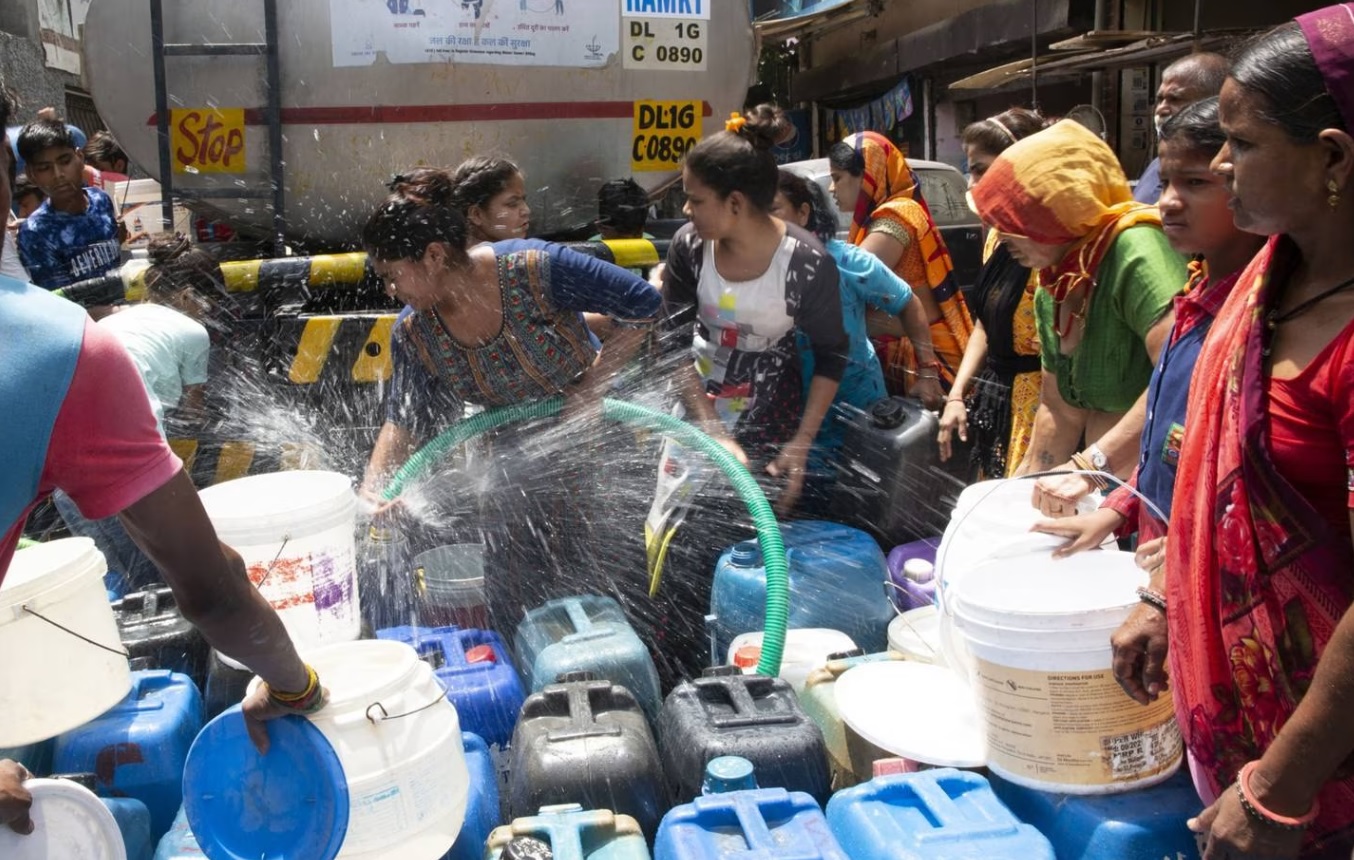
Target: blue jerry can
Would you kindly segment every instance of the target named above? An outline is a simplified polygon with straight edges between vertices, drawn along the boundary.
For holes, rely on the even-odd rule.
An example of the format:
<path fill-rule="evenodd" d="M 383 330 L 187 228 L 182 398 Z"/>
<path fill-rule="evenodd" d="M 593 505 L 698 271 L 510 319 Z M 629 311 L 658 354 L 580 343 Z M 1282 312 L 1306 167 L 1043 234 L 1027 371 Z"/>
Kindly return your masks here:
<path fill-rule="evenodd" d="M 463 731 L 463 744 L 469 776 L 469 792 L 465 820 L 454 844 L 442 860 L 482 860 L 485 845 L 491 833 L 501 822 L 497 772 L 485 741 L 473 733 Z"/>

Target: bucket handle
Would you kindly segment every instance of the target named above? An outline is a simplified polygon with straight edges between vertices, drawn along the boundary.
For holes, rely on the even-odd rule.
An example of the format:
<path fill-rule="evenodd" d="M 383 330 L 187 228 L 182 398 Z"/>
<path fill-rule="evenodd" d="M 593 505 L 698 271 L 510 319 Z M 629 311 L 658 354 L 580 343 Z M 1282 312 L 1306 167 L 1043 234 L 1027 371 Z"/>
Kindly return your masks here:
<path fill-rule="evenodd" d="M 95 641 L 79 633 L 74 631 L 34 610 L 26 604 L 20 607 L 21 611 L 31 615 L 58 629 L 87 643 L 101 649 L 122 657 L 129 657 L 129 652 L 123 647 L 115 649 Z"/>
<path fill-rule="evenodd" d="M 384 705 L 378 701 L 368 706 L 365 712 L 366 719 L 374 725 L 385 721 L 408 717 L 426 710 L 435 706 L 441 702 L 446 702 L 449 691 L 445 683 L 439 678 L 435 676 L 433 678 L 441 689 L 441 694 L 438 698 L 412 710 L 398 714 L 390 715 Z M 373 716 L 373 709 L 380 711 L 377 716 Z"/>
<path fill-rule="evenodd" d="M 268 580 L 277 562 L 285 548 L 289 542 L 291 537 L 289 532 L 283 535 L 281 544 L 273 559 L 269 564 L 263 576 L 257 584 L 256 589 L 261 590 L 263 586 Z"/>

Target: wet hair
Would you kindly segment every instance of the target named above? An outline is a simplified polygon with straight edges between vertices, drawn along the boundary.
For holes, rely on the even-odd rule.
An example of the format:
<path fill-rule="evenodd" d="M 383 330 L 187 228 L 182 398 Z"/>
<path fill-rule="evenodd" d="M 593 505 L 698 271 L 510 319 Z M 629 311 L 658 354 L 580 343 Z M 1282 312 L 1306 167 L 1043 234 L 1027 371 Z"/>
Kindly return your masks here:
<path fill-rule="evenodd" d="M 1313 144 L 1324 129 L 1339 129 L 1353 133 L 1346 125 L 1335 102 L 1330 96 L 1324 79 L 1304 35 L 1295 21 L 1266 32 L 1243 46 L 1232 68 L 1231 77 L 1240 87 L 1262 98 L 1266 106 L 1259 111 L 1260 118 L 1281 128 L 1296 143 Z"/>
<path fill-rule="evenodd" d="M 1187 105 L 1167 120 L 1162 126 L 1159 137 L 1160 142 L 1176 144 L 1186 147 L 1190 153 L 1211 158 L 1221 150 L 1227 139 L 1219 124 L 1218 97 L 1214 96 Z"/>
<path fill-rule="evenodd" d="M 25 162 L 35 159 L 45 150 L 56 148 L 67 148 L 78 151 L 73 135 L 65 123 L 59 120 L 38 120 L 28 124 L 20 131 L 17 143 L 19 155 Z"/>
<path fill-rule="evenodd" d="M 647 223 L 649 202 L 647 192 L 631 178 L 614 180 L 604 183 L 598 190 L 598 225 L 603 225 L 628 235 L 640 235 Z"/>
<path fill-rule="evenodd" d="M 17 100 L 13 93 L 0 81 L 0 133 L 1 135 L 8 126 L 11 118 L 16 109 Z"/>
<path fill-rule="evenodd" d="M 818 183 L 808 179 L 792 171 L 781 168 L 779 172 L 778 190 L 796 211 L 807 204 L 810 210 L 809 218 L 806 228 L 825 243 L 836 236 L 839 226 L 836 208 L 828 199 L 826 194 Z"/>
<path fill-rule="evenodd" d="M 509 159 L 497 156 L 480 157 L 465 160 L 447 175 L 452 188 L 449 203 L 463 215 L 467 215 L 472 207 L 486 207 L 493 198 L 502 192 L 513 179 L 521 174 L 519 167 Z"/>
<path fill-rule="evenodd" d="M 1046 128 L 1048 124 L 1046 119 L 1035 111 L 1018 107 L 1014 107 L 992 117 L 969 124 L 962 133 L 962 144 L 966 147 L 971 147 L 993 156 L 999 155 L 1011 145 Z"/>
<path fill-rule="evenodd" d="M 105 131 L 99 131 L 89 138 L 85 146 L 84 151 L 87 162 L 95 165 L 104 164 L 111 166 L 120 160 L 130 163 L 128 157 L 112 135 Z"/>
<path fill-rule="evenodd" d="M 777 191 L 779 168 L 770 149 L 791 130 L 791 124 L 780 109 L 768 104 L 762 104 L 745 113 L 745 123 L 735 131 L 721 131 L 701 141 L 686 154 L 683 166 L 724 200 L 735 191 L 741 192 L 756 210 L 767 213 L 773 205 Z"/>
<path fill-rule="evenodd" d="M 14 160 L 10 158 L 10 177 L 12 185 L 12 200 L 16 205 L 26 197 L 35 195 L 39 198 L 39 202 L 45 198 L 45 192 L 26 177 L 15 178 L 16 165 Z"/>
<path fill-rule="evenodd" d="M 428 246 L 435 242 L 446 243 L 452 261 L 465 261 L 467 254 L 468 226 L 464 215 L 453 203 L 454 187 L 451 174 L 443 169 L 422 168 L 395 177 L 389 184 L 391 193 L 369 218 L 362 231 L 362 245 L 372 259 L 385 262 L 403 260 L 416 261 L 422 258 Z"/>
<path fill-rule="evenodd" d="M 218 261 L 204 250 L 193 245 L 187 237 L 173 233 L 158 233 L 150 239 L 147 251 L 151 264 L 145 274 L 145 284 L 150 297 L 155 300 L 166 299 L 185 289 L 195 289 L 203 298 L 214 299 L 225 293 L 224 280 Z"/>
<path fill-rule="evenodd" d="M 1212 52 L 1200 52 L 1187 55 L 1173 62 L 1164 69 L 1162 75 L 1163 79 L 1168 75 L 1181 78 L 1200 98 L 1218 95 L 1226 78 L 1231 70 L 1231 61 L 1224 55 Z"/>

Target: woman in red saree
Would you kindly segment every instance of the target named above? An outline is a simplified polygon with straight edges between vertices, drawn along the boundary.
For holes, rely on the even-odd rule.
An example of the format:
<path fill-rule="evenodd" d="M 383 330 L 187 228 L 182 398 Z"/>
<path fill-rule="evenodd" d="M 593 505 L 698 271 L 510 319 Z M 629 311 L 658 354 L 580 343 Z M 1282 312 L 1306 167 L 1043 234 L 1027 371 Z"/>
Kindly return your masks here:
<path fill-rule="evenodd" d="M 1310 13 L 1261 37 L 1244 50 L 1222 92 L 1219 116 L 1229 141 L 1213 164 L 1231 186 L 1237 227 L 1273 237 L 1242 275 L 1211 331 L 1195 368 L 1168 540 L 1166 587 L 1171 689 L 1197 787 L 1208 808 L 1190 824 L 1208 839 L 1205 858 L 1350 858 L 1354 838 L 1354 542 L 1354 241 L 1354 3 Z"/>

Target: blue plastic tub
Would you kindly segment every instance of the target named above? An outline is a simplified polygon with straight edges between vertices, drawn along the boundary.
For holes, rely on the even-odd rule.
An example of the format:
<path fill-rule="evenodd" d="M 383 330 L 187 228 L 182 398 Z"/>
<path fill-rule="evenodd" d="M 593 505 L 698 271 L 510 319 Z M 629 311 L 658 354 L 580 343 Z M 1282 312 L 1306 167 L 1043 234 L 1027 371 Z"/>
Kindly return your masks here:
<path fill-rule="evenodd" d="M 1018 786 L 994 776 L 991 783 L 998 797 L 1023 821 L 1035 827 L 1051 841 L 1060 860 L 1196 860 L 1200 855 L 1194 835 L 1186 826 L 1187 820 L 1202 811 L 1202 805 L 1185 767 L 1160 786 L 1118 794 L 1095 796 L 1076 796 L 1043 792 Z"/>
<path fill-rule="evenodd" d="M 817 803 L 807 794 L 772 788 L 748 790 L 702 796 L 669 812 L 662 821 L 655 844 L 655 860 L 850 860 L 833 836 Z"/>
<path fill-rule="evenodd" d="M 471 732 L 463 732 L 463 744 L 469 776 L 469 791 L 465 821 L 452 849 L 444 856 L 442 860 L 481 860 L 486 843 L 493 830 L 501 824 L 500 803 L 496 769 L 487 745 L 483 739 Z"/>
<path fill-rule="evenodd" d="M 188 676 L 161 670 L 132 672 L 132 689 L 124 700 L 91 722 L 56 738 L 53 767 L 57 773 L 95 773 L 95 792 L 101 796 L 131 797 L 144 802 L 150 813 L 152 839 L 159 840 L 170 828 L 183 800 L 182 775 L 190 746 L 203 725 L 203 707 L 201 694 Z"/>
<path fill-rule="evenodd" d="M 873 538 L 864 531 L 835 523 L 814 521 L 796 521 L 780 525 L 788 557 L 790 592 L 788 628 L 824 628 L 842 631 L 868 653 L 887 649 L 887 626 L 895 615 L 884 591 L 889 574 L 885 557 Z M 736 635 L 764 629 L 766 590 L 765 569 L 759 544 L 755 540 L 738 543 L 722 554 L 715 569 L 710 612 L 717 617 L 714 626 L 719 653 L 725 653 Z"/>
<path fill-rule="evenodd" d="M 1018 858 L 1022 860 L 1056 860 L 1052 844 L 1033 827 L 1020 822 L 998 799 L 986 779 L 978 774 L 949 768 L 881 777 L 837 793 L 827 805 L 827 817 L 831 830 L 852 860 L 992 860 L 996 858 Z"/>
<path fill-rule="evenodd" d="M 647 844 L 637 822 L 631 817 L 602 810 L 585 811 L 578 803 L 543 807 L 537 815 L 515 819 L 511 824 L 496 829 L 489 840 L 484 860 L 500 860 L 505 846 L 516 837 L 532 837 L 544 842 L 551 848 L 553 860 L 651 860 Z"/>
<path fill-rule="evenodd" d="M 556 682 L 561 675 L 582 671 L 624 687 L 639 701 L 649 719 L 655 719 L 662 702 L 658 677 L 651 655 L 627 621 L 620 606 L 612 598 L 589 595 L 552 600 L 529 612 L 516 631 L 515 646 L 524 681 L 530 693 L 537 692 Z"/>
<path fill-rule="evenodd" d="M 377 631 L 377 638 L 403 642 L 410 645 L 432 666 L 437 677 L 446 686 L 448 699 L 455 705 L 463 730 L 478 735 L 489 745 L 506 746 L 509 742 L 525 697 L 520 680 L 505 643 L 498 634 L 490 631 L 451 627 L 429 628 L 404 626 Z"/>

